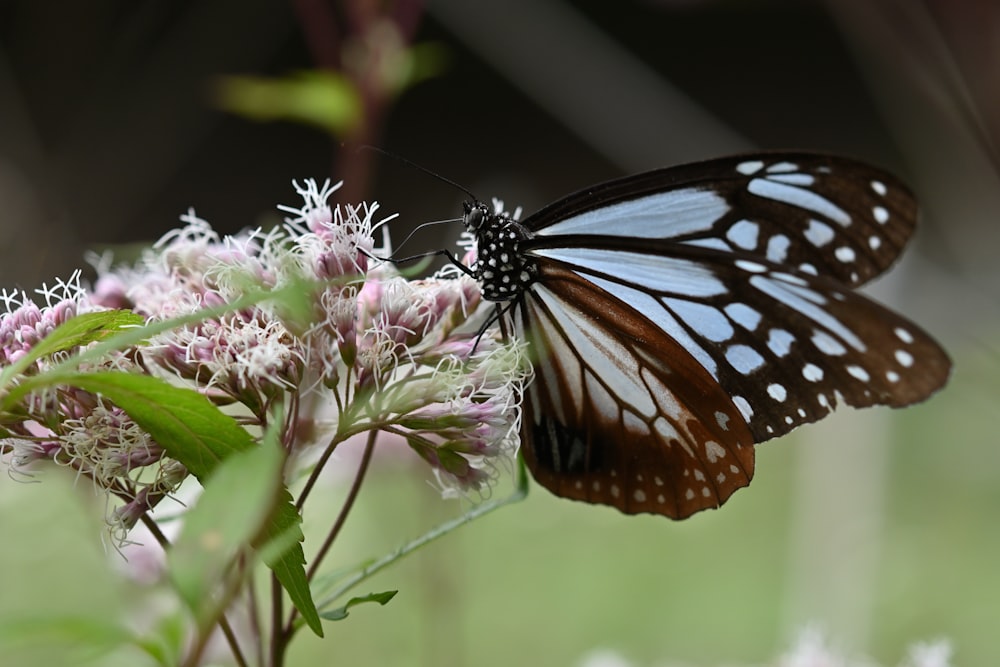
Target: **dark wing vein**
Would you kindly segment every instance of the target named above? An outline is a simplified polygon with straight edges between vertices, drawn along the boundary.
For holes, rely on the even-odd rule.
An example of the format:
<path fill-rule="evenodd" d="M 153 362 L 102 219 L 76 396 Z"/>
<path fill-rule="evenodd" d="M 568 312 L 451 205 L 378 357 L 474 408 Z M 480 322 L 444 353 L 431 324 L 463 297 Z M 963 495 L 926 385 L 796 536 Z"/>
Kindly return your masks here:
<path fill-rule="evenodd" d="M 530 341 L 537 375 L 525 394 L 521 449 L 536 480 L 560 496 L 614 506 L 626 513 L 652 512 L 680 519 L 698 510 L 720 505 L 737 489 L 749 483 L 753 469 L 752 437 L 736 406 L 707 372 L 683 348 L 642 315 L 571 272 L 546 271 L 545 283 L 526 293 L 514 315 L 515 330 Z"/>
<path fill-rule="evenodd" d="M 739 408 L 758 442 L 783 434 L 804 423 L 818 421 L 841 402 L 858 408 L 874 405 L 905 406 L 925 399 L 946 383 L 951 364 L 942 348 L 917 325 L 831 279 L 787 271 L 782 267 L 720 251 L 677 248 L 675 243 L 633 242 L 631 250 L 578 248 L 547 249 L 541 255 L 544 274 L 570 270 L 592 285 L 606 300 L 628 303 L 686 351 L 721 386 Z"/>
<path fill-rule="evenodd" d="M 524 249 L 584 242 L 572 238 L 598 235 L 626 239 L 665 240 L 740 253 L 805 272 L 829 276 L 849 286 L 858 286 L 884 271 L 895 261 L 915 227 L 918 207 L 910 190 L 890 173 L 850 159 L 794 153 L 779 153 L 725 158 L 644 173 L 601 184 L 555 202 L 522 221 L 536 236 Z"/>

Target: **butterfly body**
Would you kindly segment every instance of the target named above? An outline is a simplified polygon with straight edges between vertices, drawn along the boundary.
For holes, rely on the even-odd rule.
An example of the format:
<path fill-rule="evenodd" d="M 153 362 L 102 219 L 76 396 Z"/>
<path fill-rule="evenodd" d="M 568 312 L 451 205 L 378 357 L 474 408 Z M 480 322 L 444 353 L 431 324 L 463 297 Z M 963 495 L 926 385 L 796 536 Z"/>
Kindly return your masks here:
<path fill-rule="evenodd" d="M 598 185 L 558 201 L 519 222 L 476 201 L 466 205 L 466 226 L 476 236 L 478 256 L 473 271 L 487 300 L 503 302 L 504 331 L 527 340 L 536 372 L 523 403 L 522 450 L 535 479 L 559 496 L 617 507 L 627 513 L 652 512 L 678 519 L 720 504 L 753 477 L 753 445 L 824 417 L 838 404 L 903 406 L 922 400 L 944 385 L 951 365 L 942 349 L 920 328 L 854 290 L 886 269 L 898 256 L 914 228 L 918 210 L 911 192 L 891 174 L 852 160 L 807 154 L 785 153 L 727 158 L 649 172 Z"/>

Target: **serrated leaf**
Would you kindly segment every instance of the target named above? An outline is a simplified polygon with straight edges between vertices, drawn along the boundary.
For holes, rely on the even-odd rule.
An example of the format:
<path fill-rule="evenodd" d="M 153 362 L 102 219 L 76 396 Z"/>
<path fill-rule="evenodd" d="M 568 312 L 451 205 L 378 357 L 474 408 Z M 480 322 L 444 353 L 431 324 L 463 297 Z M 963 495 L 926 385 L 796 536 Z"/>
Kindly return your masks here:
<path fill-rule="evenodd" d="M 350 600 L 343 606 L 319 614 L 324 620 L 337 621 L 346 618 L 349 614 L 348 610 L 352 607 L 362 603 L 375 602 L 382 606 L 386 605 L 399 592 L 396 590 L 377 593 L 372 593 L 368 595 L 359 597 L 355 597 Z"/>
<path fill-rule="evenodd" d="M 301 543 L 305 539 L 300 527 L 301 518 L 287 489 L 282 488 L 275 514 L 264 530 L 260 539 L 261 543 L 279 542 L 288 539 L 290 535 L 294 535 L 294 548 L 287 549 L 277 559 L 265 552 L 264 559 L 288 594 L 290 599 L 309 626 L 318 636 L 323 637 L 322 627 L 310 589 L 304 566 L 305 558 Z"/>
<path fill-rule="evenodd" d="M 124 373 L 104 372 L 85 374 L 67 374 L 61 381 L 106 397 L 120 407 L 164 448 L 170 457 L 179 461 L 205 485 L 219 464 L 234 454 L 257 446 L 245 429 L 196 391 L 172 385 L 158 378 Z M 278 506 L 262 533 L 261 544 L 293 533 L 296 538 L 293 545 L 279 555 L 270 556 L 265 560 L 311 629 L 322 637 L 322 626 L 310 592 L 304 566 L 305 559 L 301 544 L 304 538 L 299 527 L 301 520 L 286 488 L 279 489 Z"/>
<path fill-rule="evenodd" d="M 172 385 L 164 380 L 151 376 L 118 372 L 66 374 L 60 381 L 104 396 L 126 411 L 133 420 L 165 449 L 170 457 L 179 461 L 204 484 L 219 463 L 235 453 L 253 448 L 257 445 L 247 431 L 231 417 L 221 411 L 204 396 L 193 390 Z"/>

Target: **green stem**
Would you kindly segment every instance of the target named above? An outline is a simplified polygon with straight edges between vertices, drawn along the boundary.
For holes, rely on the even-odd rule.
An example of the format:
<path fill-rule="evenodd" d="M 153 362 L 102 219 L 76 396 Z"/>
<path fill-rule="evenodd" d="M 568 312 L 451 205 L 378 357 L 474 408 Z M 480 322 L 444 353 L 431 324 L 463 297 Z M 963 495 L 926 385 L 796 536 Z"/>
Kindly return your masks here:
<path fill-rule="evenodd" d="M 503 499 L 487 501 L 472 508 L 461 516 L 440 525 L 367 566 L 348 578 L 337 589 L 316 604 L 320 610 L 330 605 L 351 589 L 384 569 L 430 543 L 460 527 L 507 505 L 522 501 L 528 494 L 529 486 L 527 473 L 522 459 L 519 457 L 514 491 Z M 298 623 L 295 629 L 302 624 Z"/>
<path fill-rule="evenodd" d="M 335 522 L 326 538 L 315 556 L 312 560 L 307 571 L 307 580 L 312 580 L 319 566 L 331 547 L 346 521 L 346 519 L 356 500 L 371 460 L 378 434 L 378 430 L 370 430 L 368 438 L 356 476 L 347 497 Z M 297 615 L 294 608 L 290 614 L 287 622 L 280 632 L 283 637 L 283 641 L 286 645 L 294 632 Z M 277 632 L 278 626 L 275 626 Z"/>
<path fill-rule="evenodd" d="M 272 600 L 271 615 L 271 622 L 272 632 L 270 646 L 270 667 L 282 667 L 287 643 L 286 635 L 281 629 L 281 621 L 283 614 L 283 589 L 276 576 L 272 572 L 271 577 L 271 596 Z"/>

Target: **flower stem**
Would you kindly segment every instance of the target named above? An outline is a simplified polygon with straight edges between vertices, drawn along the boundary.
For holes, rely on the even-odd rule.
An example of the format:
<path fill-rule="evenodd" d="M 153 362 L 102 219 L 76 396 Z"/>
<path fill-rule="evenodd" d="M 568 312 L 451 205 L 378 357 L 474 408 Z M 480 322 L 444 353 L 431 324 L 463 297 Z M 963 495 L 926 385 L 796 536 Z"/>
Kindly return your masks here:
<path fill-rule="evenodd" d="M 332 545 L 342 528 L 350 511 L 354 504 L 370 463 L 378 433 L 377 429 L 368 432 L 368 438 L 356 476 L 339 514 L 329 533 L 312 561 L 307 572 L 307 579 L 312 580 L 320 564 Z M 296 610 L 292 609 L 288 621 L 281 632 L 285 644 L 290 638 L 294 629 L 294 623 L 296 616 Z"/>
<path fill-rule="evenodd" d="M 460 527 L 507 505 L 519 502 L 527 497 L 529 486 L 527 473 L 524 467 L 523 460 L 519 459 L 516 486 L 511 494 L 501 499 L 483 502 L 462 515 L 440 525 L 367 566 L 351 576 L 329 595 L 317 603 L 317 607 L 321 609 L 343 595 L 349 590 L 382 570 L 430 543 Z"/>

